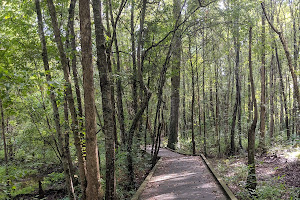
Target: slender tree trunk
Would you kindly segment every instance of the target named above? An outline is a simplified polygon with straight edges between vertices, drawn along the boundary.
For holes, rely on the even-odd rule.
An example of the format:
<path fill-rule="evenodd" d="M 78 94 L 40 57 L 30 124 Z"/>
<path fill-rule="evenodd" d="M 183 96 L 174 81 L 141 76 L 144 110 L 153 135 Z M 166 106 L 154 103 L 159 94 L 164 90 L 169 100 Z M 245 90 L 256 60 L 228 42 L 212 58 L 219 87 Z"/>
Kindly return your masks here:
<path fill-rule="evenodd" d="M 86 156 L 87 176 L 87 183 L 86 196 L 88 200 L 97 199 L 103 199 L 103 193 L 101 188 L 100 177 L 99 162 L 96 129 L 96 115 L 95 106 L 94 85 L 94 81 L 93 77 L 94 73 L 92 62 L 92 48 L 91 27 L 90 6 L 88 1 L 83 0 L 79 0 L 80 31 L 81 41 L 82 58 L 83 76 L 84 100 L 86 131 L 86 142 L 87 146 L 86 150 L 87 154 Z M 100 9 L 98 10 L 94 9 L 94 16 L 100 15 Z M 95 18 L 96 23 L 100 23 Z M 101 2 L 96 2 L 99 3 L 99 7 Z M 107 134 L 106 130 L 103 131 Z M 106 119 L 106 116 L 103 117 Z"/>
<path fill-rule="evenodd" d="M 300 46 L 300 39 L 299 41 L 299 45 L 297 45 L 297 32 L 295 16 L 294 15 L 298 13 L 294 12 L 295 2 L 291 4 L 290 3 L 290 8 L 292 16 L 293 22 L 293 34 L 294 58 L 294 65 L 295 71 L 297 71 L 298 65 L 298 61 Z M 295 100 L 293 103 L 293 129 L 295 133 L 295 136 L 300 136 L 300 120 L 299 113 L 297 116 L 297 109 L 299 112 L 300 108 L 298 110 L 297 108 L 297 104 Z M 297 99 L 296 94 L 294 94 L 294 99 Z M 299 75 L 298 77 L 298 82 L 299 80 Z"/>
<path fill-rule="evenodd" d="M 202 134 L 201 129 L 202 131 L 201 120 L 201 111 L 200 96 L 200 85 L 199 81 L 200 83 L 199 76 L 198 61 L 198 48 L 196 43 L 196 62 L 197 68 L 196 66 L 197 80 L 197 95 L 198 111 L 198 117 L 199 129 L 199 133 L 200 137 Z"/>
<path fill-rule="evenodd" d="M 256 182 L 255 161 L 255 132 L 257 121 L 258 116 L 257 109 L 257 105 L 255 95 L 255 89 L 253 77 L 252 66 L 251 54 L 252 36 L 252 27 L 250 27 L 249 34 L 249 71 L 250 75 L 251 89 L 252 99 L 254 106 L 254 118 L 250 127 L 248 131 L 248 170 L 247 183 L 246 187 L 249 191 L 251 195 L 254 195 L 255 193 L 257 182 Z"/>
<path fill-rule="evenodd" d="M 173 54 L 172 71 L 173 75 L 171 79 L 171 89 L 172 87 L 171 96 L 171 102 L 170 121 L 169 136 L 168 143 L 168 147 L 175 150 L 175 146 L 178 140 L 177 138 L 178 136 L 178 128 L 179 106 L 180 98 L 179 96 L 180 82 L 181 50 L 181 33 L 178 31 L 175 32 L 174 45 Z M 173 18 L 175 22 L 175 27 L 180 23 L 181 9 L 181 0 L 173 0 Z"/>
<path fill-rule="evenodd" d="M 132 78 L 132 88 L 133 104 L 133 108 L 135 115 L 137 112 L 138 107 L 137 102 L 138 102 L 137 97 L 137 77 L 136 54 L 135 39 L 134 22 L 134 16 L 135 4 L 135 0 L 131 0 L 131 44 L 132 56 L 133 71 Z"/>
<path fill-rule="evenodd" d="M 265 84 L 266 86 L 265 79 L 265 17 L 263 13 L 262 14 L 262 32 L 261 36 L 262 42 L 262 50 L 261 65 L 262 63 L 261 70 L 261 96 L 260 115 L 260 131 L 259 148 L 261 149 L 262 153 L 264 153 L 266 152 L 265 143 L 265 123 L 266 113 L 265 115 L 266 109 L 266 99 L 265 91 L 266 89 Z"/>
<path fill-rule="evenodd" d="M 102 95 L 102 106 L 104 123 L 103 130 L 104 128 L 105 138 L 106 160 L 106 186 L 105 199 L 111 200 L 116 199 L 116 190 L 115 167 L 115 145 L 114 136 L 113 117 L 111 99 L 111 82 L 108 68 L 106 52 L 105 43 L 104 29 L 101 14 L 101 0 L 93 0 L 93 9 L 95 25 L 96 44 L 97 52 L 97 66 L 99 71 L 100 79 L 100 84 Z"/>
<path fill-rule="evenodd" d="M 238 111 L 238 127 L 239 141 L 238 140 L 239 146 L 239 150 L 242 150 L 243 149 L 242 142 L 242 125 L 241 118 L 242 114 L 241 99 L 241 95 L 239 92 L 239 96 Z"/>
<path fill-rule="evenodd" d="M 293 83 L 294 93 L 296 97 L 296 101 L 298 102 L 298 111 L 300 108 L 300 98 L 298 82 L 296 73 L 292 63 L 292 58 L 290 54 L 286 40 L 282 32 L 283 31 L 278 31 L 273 25 L 269 19 L 266 14 L 264 3 L 262 1 L 261 5 L 265 16 L 269 24 L 273 30 L 279 37 L 285 52 L 286 57 L 288 61 L 289 70 L 291 74 L 293 81 Z"/>
<path fill-rule="evenodd" d="M 182 88 L 183 86 L 182 91 L 183 95 L 182 100 L 182 107 L 183 111 L 182 109 L 183 125 L 183 134 L 186 138 L 187 123 L 186 116 L 186 104 L 185 99 L 186 93 L 185 89 L 186 91 L 185 76 L 185 68 L 183 65 L 182 69 L 183 67 L 182 80 Z"/>
<path fill-rule="evenodd" d="M 60 59 L 64 74 L 64 78 L 66 82 L 65 84 L 68 102 L 72 120 L 72 131 L 73 131 L 76 150 L 77 158 L 78 158 L 79 170 L 81 186 L 83 199 L 85 199 L 86 179 L 86 170 L 85 161 L 82 154 L 82 147 L 78 130 L 78 121 L 75 107 L 74 102 L 71 86 L 71 82 L 68 64 L 66 55 L 64 49 L 63 44 L 61 39 L 61 35 L 59 27 L 57 21 L 56 13 L 54 3 L 53 5 L 53 0 L 47 0 L 49 12 L 50 13 L 55 39 L 58 51 L 59 51 Z"/>
<path fill-rule="evenodd" d="M 287 138 L 289 141 L 290 137 L 289 123 L 288 112 L 287 103 L 285 91 L 283 80 L 282 74 L 281 67 L 278 55 L 277 45 L 276 44 L 275 49 L 277 62 L 279 75 L 280 80 L 281 92 L 283 100 L 283 102 L 285 113 L 285 124 L 287 136 Z"/>
<path fill-rule="evenodd" d="M 118 43 L 117 32 L 117 21 L 115 21 L 113 16 L 112 5 L 111 0 L 109 0 L 110 16 L 111 22 L 113 29 L 113 42 L 115 46 L 116 54 L 116 66 L 117 72 L 119 75 L 117 78 L 116 82 L 117 88 L 117 100 L 118 116 L 118 120 L 120 125 L 121 139 L 121 140 L 124 145 L 126 140 L 125 133 L 124 113 L 123 104 L 122 88 L 121 75 L 120 77 L 121 70 L 120 55 Z"/>
<path fill-rule="evenodd" d="M 6 140 L 5 131 L 5 123 L 4 116 L 3 105 L 2 100 L 0 97 L 0 101 L 1 117 L 1 124 L 2 132 L 3 146 L 4 150 L 5 162 L 7 165 L 8 161 L 7 148 Z"/>
<path fill-rule="evenodd" d="M 230 126 L 229 121 L 230 105 L 231 83 L 232 82 L 231 79 L 232 74 L 231 65 L 231 61 L 230 52 L 227 57 L 229 66 L 228 76 L 227 89 L 226 102 L 226 106 L 225 113 L 226 111 L 225 120 L 225 126 L 224 139 L 226 147 L 226 152 L 227 152 L 229 148 L 228 137 Z"/>
<path fill-rule="evenodd" d="M 85 151 L 86 147 L 84 140 L 85 140 L 85 137 L 83 133 L 83 111 L 82 106 L 81 93 L 79 83 L 78 73 L 77 66 L 77 60 L 76 51 L 77 53 L 76 46 L 76 37 L 74 27 L 74 23 L 75 9 L 77 0 L 71 0 L 69 8 L 68 31 L 66 32 L 70 34 L 70 36 L 66 35 L 67 40 L 70 40 L 71 46 L 71 66 L 73 78 L 75 86 L 75 90 L 76 96 L 79 121 L 79 125 L 78 129 L 80 133 L 80 137 L 83 151 Z"/>
<path fill-rule="evenodd" d="M 63 137 L 61 129 L 59 113 L 53 86 L 49 85 L 50 91 L 50 98 L 52 105 L 53 112 L 55 124 L 56 133 L 58 137 L 59 148 L 65 176 L 66 180 L 67 188 L 70 200 L 71 199 L 76 199 L 75 195 L 74 190 L 71 173 L 68 162 L 66 154 L 67 153 L 64 148 L 64 137 Z M 44 67 L 45 72 L 49 72 L 50 70 L 48 60 L 48 56 L 46 44 L 46 40 L 44 34 L 44 30 L 41 11 L 40 4 L 39 0 L 35 1 L 36 10 L 38 21 L 38 30 L 42 47 L 42 56 Z M 50 73 L 46 73 L 46 79 L 48 83 L 51 82 L 52 78 Z"/>
<path fill-rule="evenodd" d="M 116 113 L 115 104 L 116 106 L 115 99 L 115 90 L 114 86 L 115 86 L 114 80 L 115 79 L 111 78 L 111 99 L 113 123 L 114 137 L 116 150 L 119 144 L 118 141 L 117 131 L 116 120 Z M 110 39 L 111 37 L 110 24 L 110 20 L 109 15 L 110 17 L 109 10 L 110 12 L 109 0 L 107 0 L 105 1 L 106 5 L 106 15 L 107 35 Z M 108 45 L 106 49 L 107 63 L 109 73 L 113 74 L 112 64 L 111 59 L 111 45 Z M 99 76 L 100 78 L 101 74 L 99 70 Z M 126 137 L 126 131 L 125 133 L 125 139 Z"/>
<path fill-rule="evenodd" d="M 5 121 L 4 116 L 3 103 L 1 98 L 0 97 L 0 102 L 1 118 L 1 126 L 2 134 L 3 144 L 5 160 L 5 174 L 8 178 L 8 152 L 6 140 L 5 127 Z M 6 189 L 7 191 L 7 195 L 8 199 L 11 199 L 11 190 L 10 181 L 7 177 Z"/>
<path fill-rule="evenodd" d="M 240 100 L 240 92 L 239 73 L 239 68 L 240 50 L 239 32 L 239 28 L 238 24 L 239 18 L 237 18 L 235 19 L 236 23 L 234 29 L 235 34 L 234 43 L 236 56 L 235 65 L 235 70 L 236 88 L 236 102 L 235 102 L 233 114 L 231 126 L 231 144 L 230 155 L 234 155 L 236 151 L 235 140 L 235 133 L 236 117 L 238 112 Z"/>
<path fill-rule="evenodd" d="M 270 129 L 269 134 L 271 142 L 271 144 L 272 144 L 275 127 L 274 129 L 274 95 L 275 91 L 274 80 L 274 55 L 273 50 L 275 49 L 272 49 L 271 65 L 270 76 L 270 108 Z"/>
<path fill-rule="evenodd" d="M 192 152 L 194 156 L 196 153 L 195 141 L 194 126 L 194 109 L 195 105 L 194 107 L 195 101 L 195 88 L 194 73 L 194 69 L 192 60 L 191 45 L 191 39 L 189 35 L 189 52 L 190 62 L 192 74 L 192 98 L 191 117 L 191 121 L 192 125 L 191 123 L 192 135 Z"/>
<path fill-rule="evenodd" d="M 203 147 L 204 151 L 204 155 L 207 156 L 206 139 L 206 111 L 205 113 L 206 106 L 205 89 L 205 61 L 203 62 L 202 79 L 202 85 L 203 101 L 203 137 L 204 145 Z M 205 46 L 206 48 L 205 44 L 206 40 L 205 42 L 205 27 L 203 30 L 203 58 L 205 58 Z"/>
<path fill-rule="evenodd" d="M 215 107 L 216 105 L 215 112 L 215 128 L 217 139 L 218 155 L 218 157 L 221 157 L 221 152 L 220 139 L 219 122 L 219 105 L 220 101 L 219 103 L 218 90 L 218 78 L 219 80 L 218 73 L 218 67 L 216 63 L 215 68 L 215 93 L 216 91 L 215 96 L 215 103 L 216 101 Z"/>
<path fill-rule="evenodd" d="M 66 97 L 66 93 L 64 96 L 64 150 L 66 154 L 66 158 L 68 161 L 68 163 L 70 171 L 70 175 L 72 179 L 73 184 L 74 182 L 74 178 L 75 170 L 73 165 L 72 160 L 70 149 L 69 142 L 69 132 L 70 134 L 69 119 L 68 106 Z"/>

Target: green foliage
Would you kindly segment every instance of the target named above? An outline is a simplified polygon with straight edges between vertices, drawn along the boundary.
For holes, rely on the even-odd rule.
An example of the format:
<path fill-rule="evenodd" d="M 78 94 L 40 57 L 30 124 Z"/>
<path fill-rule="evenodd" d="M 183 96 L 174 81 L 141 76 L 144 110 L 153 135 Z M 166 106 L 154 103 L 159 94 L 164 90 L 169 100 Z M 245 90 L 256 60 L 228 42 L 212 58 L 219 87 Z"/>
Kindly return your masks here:
<path fill-rule="evenodd" d="M 47 186 L 49 187 L 50 186 L 55 187 L 56 184 L 59 184 L 64 183 L 64 174 L 62 171 L 61 173 L 55 172 L 50 173 L 52 174 L 48 174 L 48 176 L 44 178 L 43 182 L 42 183 Z"/>
<path fill-rule="evenodd" d="M 5 199 L 8 193 L 14 196 L 21 194 L 25 194 L 33 192 L 38 186 L 36 181 L 32 180 L 31 178 L 33 175 L 34 177 L 37 172 L 37 170 L 30 168 L 25 167 L 25 168 L 18 165 L 13 164 L 8 166 L 6 170 L 6 166 L 0 166 L 0 191 L 3 191 L 3 193 L 0 192 L 0 199 Z M 9 183 L 9 185 L 6 184 Z"/>

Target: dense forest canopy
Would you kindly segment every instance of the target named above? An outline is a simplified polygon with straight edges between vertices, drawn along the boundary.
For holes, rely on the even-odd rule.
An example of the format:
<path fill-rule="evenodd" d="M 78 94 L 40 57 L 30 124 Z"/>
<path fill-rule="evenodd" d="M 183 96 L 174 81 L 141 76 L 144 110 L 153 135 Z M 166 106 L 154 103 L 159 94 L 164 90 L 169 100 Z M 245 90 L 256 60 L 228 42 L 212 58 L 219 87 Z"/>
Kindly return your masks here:
<path fill-rule="evenodd" d="M 11 198 L 47 188 L 59 191 L 70 199 L 129 199 L 140 183 L 145 169 L 155 165 L 160 145 L 174 149 L 185 149 L 193 154 L 202 153 L 208 157 L 224 157 L 248 154 L 248 175 L 246 187 L 251 196 L 257 196 L 255 191 L 258 184 L 255 174 L 255 155 L 267 153 L 273 145 L 287 144 L 299 150 L 300 128 L 300 96 L 299 92 L 300 62 L 300 2 L 295 0 L 272 0 L 256 1 L 234 0 L 77 0 L 42 0 L 28 1 L 9 0 L 1 1 L 0 12 L 0 109 L 1 113 L 0 180 L 0 199 Z M 145 155 L 146 145 L 152 145 L 151 156 Z"/>

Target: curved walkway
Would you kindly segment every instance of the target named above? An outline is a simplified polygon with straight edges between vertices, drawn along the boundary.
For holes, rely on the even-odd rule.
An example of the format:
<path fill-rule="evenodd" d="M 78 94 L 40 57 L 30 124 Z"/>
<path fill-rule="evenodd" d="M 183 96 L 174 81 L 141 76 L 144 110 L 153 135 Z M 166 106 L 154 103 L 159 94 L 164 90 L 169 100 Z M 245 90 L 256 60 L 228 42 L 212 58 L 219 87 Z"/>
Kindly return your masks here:
<path fill-rule="evenodd" d="M 196 200 L 200 199 L 211 200 L 218 199 L 223 200 L 227 199 L 222 190 L 216 182 L 214 178 L 210 172 L 207 168 L 204 162 L 199 157 L 195 156 L 184 156 L 173 152 L 163 148 L 161 148 L 159 152 L 159 156 L 161 157 L 161 161 L 158 164 L 157 168 L 154 173 L 140 197 L 140 200 L 186 200 Z"/>

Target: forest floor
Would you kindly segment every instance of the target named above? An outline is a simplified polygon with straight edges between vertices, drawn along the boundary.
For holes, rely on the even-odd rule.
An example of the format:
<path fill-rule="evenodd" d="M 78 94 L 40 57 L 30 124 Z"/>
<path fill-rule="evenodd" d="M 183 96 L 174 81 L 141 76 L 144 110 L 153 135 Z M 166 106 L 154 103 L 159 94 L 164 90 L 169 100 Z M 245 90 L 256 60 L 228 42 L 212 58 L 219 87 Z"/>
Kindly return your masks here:
<path fill-rule="evenodd" d="M 286 146 L 274 145 L 265 155 L 256 155 L 256 172 L 258 185 L 257 190 L 258 199 L 300 199 L 300 148 L 296 146 Z M 248 194 L 245 188 L 247 173 L 247 156 L 245 155 L 234 156 L 234 157 L 218 159 L 216 158 L 210 159 L 210 162 L 221 176 L 238 199 L 247 199 Z"/>
<path fill-rule="evenodd" d="M 159 155 L 161 158 L 155 171 L 139 199 L 144 200 L 154 200 L 183 199 L 187 200 L 204 199 L 210 200 L 217 199 L 227 199 L 222 190 L 219 186 L 215 181 L 212 175 L 204 163 L 199 157 L 195 156 L 185 156 L 175 153 L 164 148 L 160 148 Z"/>
<path fill-rule="evenodd" d="M 7 199 L 7 195 L 5 195 L 8 191 L 5 177 L 9 177 L 10 181 L 10 191 L 11 197 L 8 199 L 21 200 L 26 200 L 41 199 L 50 200 L 67 199 L 67 192 L 64 188 L 64 175 L 61 163 L 41 163 L 30 161 L 26 162 L 15 160 L 11 162 L 8 168 L 9 174 L 5 175 L 5 167 L 4 162 L 0 160 L 0 199 Z M 150 155 L 137 152 L 139 159 L 134 159 L 135 180 L 137 189 L 143 181 L 151 169 L 151 159 Z M 117 191 L 118 199 L 129 199 L 135 191 L 125 191 L 126 185 L 126 169 L 120 167 L 116 170 L 117 186 Z M 125 161 L 126 157 L 122 154 L 117 156 L 116 165 L 122 165 Z M 79 194 L 80 192 L 78 179 L 75 184 L 75 191 Z M 39 179 L 41 182 L 41 187 L 39 187 Z M 104 177 L 103 170 L 101 175 Z"/>

